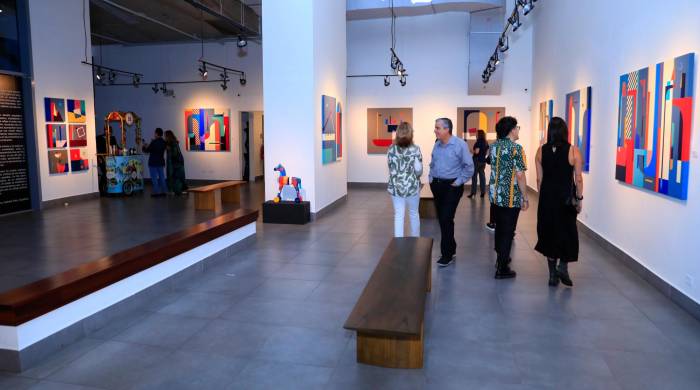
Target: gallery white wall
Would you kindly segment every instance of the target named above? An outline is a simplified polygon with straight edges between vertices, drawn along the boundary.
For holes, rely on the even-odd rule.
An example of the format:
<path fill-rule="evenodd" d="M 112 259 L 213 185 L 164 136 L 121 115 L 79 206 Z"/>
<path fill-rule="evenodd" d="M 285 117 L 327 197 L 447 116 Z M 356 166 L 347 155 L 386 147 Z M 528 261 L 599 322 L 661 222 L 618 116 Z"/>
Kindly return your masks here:
<path fill-rule="evenodd" d="M 85 35 L 80 15 L 84 12 L 89 19 L 89 0 L 66 0 L 62 1 L 42 0 L 31 0 L 29 6 L 33 75 L 34 106 L 38 157 L 42 201 L 46 201 L 97 192 L 97 176 L 95 151 L 94 103 L 91 67 L 79 63 L 86 58 Z M 85 100 L 86 106 L 88 143 L 86 149 L 90 162 L 89 170 L 80 172 L 50 175 L 48 163 L 46 125 L 44 113 L 44 97 Z M 89 21 L 86 26 L 88 37 L 90 33 Z M 90 48 L 88 41 L 87 52 L 88 57 Z"/>
<path fill-rule="evenodd" d="M 530 126 L 530 101 L 532 30 L 529 18 L 523 18 L 523 27 L 511 36 L 510 49 L 496 72 L 503 72 L 503 87 L 501 96 L 471 96 L 467 94 L 468 66 L 470 61 L 482 69 L 489 58 L 469 59 L 469 13 L 460 12 L 397 18 L 397 51 L 409 74 L 406 86 L 401 87 L 397 79 L 393 78 L 390 87 L 385 87 L 381 78 L 348 78 L 347 130 L 348 138 L 348 182 L 387 182 L 388 170 L 385 155 L 367 154 L 366 139 L 366 122 L 367 108 L 398 107 L 413 107 L 414 140 L 421 148 L 427 166 L 434 141 L 434 120 L 439 117 L 450 117 L 456 126 L 457 107 L 505 106 L 507 115 L 514 116 L 520 120 L 522 145 L 529 150 L 530 133 L 534 131 Z M 348 74 L 389 74 L 390 46 L 390 18 L 347 21 L 348 61 Z M 423 179 L 428 180 L 426 168 Z"/>
<path fill-rule="evenodd" d="M 585 175 L 584 210 L 579 218 L 583 223 L 635 259 L 651 271 L 694 300 L 700 302 L 700 259 L 697 233 L 700 226 L 700 164 L 697 156 L 700 142 L 697 126 L 693 126 L 689 193 L 687 201 L 680 201 L 615 181 L 615 168 L 619 83 L 620 75 L 690 52 L 696 52 L 694 119 L 695 125 L 700 111 L 697 94 L 698 70 L 697 56 L 700 52 L 700 28 L 696 22 L 700 11 L 700 2 L 692 0 L 676 0 L 665 2 L 640 2 L 632 0 L 607 1 L 603 0 L 580 1 L 559 0 L 539 3 L 534 14 L 533 83 L 532 106 L 551 97 L 555 100 L 554 115 L 564 117 L 563 99 L 566 93 L 592 85 L 591 162 L 590 173 Z M 535 129 L 538 123 L 537 110 L 533 110 L 530 125 Z M 536 144 L 535 134 L 529 142 Z"/>
<path fill-rule="evenodd" d="M 184 154 L 187 179 L 218 180 L 240 180 L 242 175 L 240 133 L 241 127 L 241 111 L 262 111 L 262 47 L 250 40 L 248 46 L 242 51 L 237 48 L 236 42 L 216 43 L 206 43 L 204 49 L 204 59 L 210 62 L 246 72 L 247 84 L 241 87 L 236 76 L 232 76 L 226 91 L 221 90 L 219 83 L 168 85 L 168 89 L 174 89 L 176 98 L 166 97 L 160 92 L 156 94 L 151 90 L 151 86 L 95 87 L 96 97 L 97 126 L 101 129 L 104 123 L 104 116 L 111 111 L 132 111 L 141 116 L 144 139 L 150 140 L 156 127 L 173 130 L 180 143 Z M 144 74 L 143 82 L 200 80 L 197 61 L 202 55 L 200 43 L 169 44 L 132 46 L 110 45 L 93 47 L 95 61 L 116 68 Z M 185 152 L 185 129 L 184 110 L 190 108 L 230 108 L 231 152 Z M 219 72 L 209 70 L 209 80 L 219 79 Z"/>
<path fill-rule="evenodd" d="M 280 0 L 271 0 L 263 4 L 263 34 L 265 41 L 263 57 L 265 133 L 265 165 L 266 199 L 271 200 L 277 193 L 274 168 L 279 163 L 285 166 L 288 175 L 301 178 L 311 205 L 311 212 L 317 212 L 347 194 L 347 157 L 340 161 L 324 165 L 321 162 L 321 94 L 333 96 L 346 108 L 345 55 L 345 2 L 317 0 L 305 2 L 291 2 Z"/>

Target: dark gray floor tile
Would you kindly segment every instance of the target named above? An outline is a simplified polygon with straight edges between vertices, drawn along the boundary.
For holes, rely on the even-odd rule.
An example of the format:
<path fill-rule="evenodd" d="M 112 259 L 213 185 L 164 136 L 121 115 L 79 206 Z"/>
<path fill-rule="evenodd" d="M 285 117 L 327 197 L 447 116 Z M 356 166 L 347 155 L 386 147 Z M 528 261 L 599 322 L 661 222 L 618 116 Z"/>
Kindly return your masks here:
<path fill-rule="evenodd" d="M 214 354 L 223 356 L 252 357 L 257 353 L 264 343 L 278 328 L 272 326 L 259 324 L 241 323 L 230 320 L 223 320 L 219 319 L 213 321 L 195 335 L 184 344 L 181 349 L 183 351 L 192 351 L 205 354 Z"/>
<path fill-rule="evenodd" d="M 22 377 L 17 375 L 7 374 L 0 372 L 0 388 L 5 389 L 13 389 L 20 390 L 27 389 L 34 385 L 38 383 L 39 381 L 35 379 Z"/>
<path fill-rule="evenodd" d="M 114 337 L 114 340 L 158 347 L 174 349 L 180 346 L 191 337 L 204 328 L 209 321 L 208 319 L 181 316 L 165 314 L 155 313 L 139 322 Z"/>
<path fill-rule="evenodd" d="M 606 362 L 603 354 L 597 351 L 575 348 L 537 346 L 530 348 L 515 351 L 515 357 L 523 375 L 524 383 L 541 384 L 560 386 L 571 383 L 575 383 L 586 388 L 594 386 L 585 386 L 586 383 L 596 383 L 614 382 L 613 375 Z"/>
<path fill-rule="evenodd" d="M 68 384 L 48 381 L 43 381 L 29 388 L 31 390 L 99 390 L 99 388 L 95 387 L 84 386 Z"/>
<path fill-rule="evenodd" d="M 238 390 L 257 389 L 261 390 L 266 389 L 275 390 L 279 389 L 302 390 L 311 390 L 324 389 L 331 376 L 333 368 L 255 360 L 252 360 L 244 369 L 230 388 Z"/>
<path fill-rule="evenodd" d="M 242 298 L 226 294 L 208 293 L 189 292 L 184 294 L 175 301 L 159 310 L 158 313 L 190 317 L 205 318 L 211 319 L 216 318 L 231 307 Z"/>
<path fill-rule="evenodd" d="M 257 298 L 300 300 L 304 300 L 309 297 L 321 282 L 303 280 L 289 279 L 271 278 L 256 288 L 249 296 Z"/>
<path fill-rule="evenodd" d="M 335 367 L 349 340 L 342 330 L 326 330 L 290 327 L 283 327 L 274 332 L 257 353 L 256 358 L 261 360 L 329 367 Z"/>
<path fill-rule="evenodd" d="M 103 343 L 103 341 L 91 338 L 85 338 L 73 344 L 68 346 L 37 365 L 29 369 L 22 372 L 22 376 L 31 378 L 42 379 L 47 377 L 61 368 L 72 362 Z"/>
<path fill-rule="evenodd" d="M 317 265 L 311 265 L 295 263 L 289 263 L 272 273 L 271 277 L 276 278 L 295 279 L 299 280 L 318 281 L 325 279 L 327 275 L 333 271 L 333 267 Z"/>
<path fill-rule="evenodd" d="M 657 353 L 611 352 L 604 352 L 605 359 L 621 388 L 638 390 L 653 389 L 676 390 L 696 389 L 700 380 L 700 371 L 698 371 L 698 362 L 675 354 Z"/>
<path fill-rule="evenodd" d="M 341 366 L 334 371 L 327 388 L 330 389 L 368 389 L 387 390 L 391 389 L 402 390 L 417 390 L 425 388 L 425 377 L 422 370 L 410 369 L 391 369 L 361 364 L 345 367 Z"/>
<path fill-rule="evenodd" d="M 186 351 L 178 351 L 159 364 L 151 368 L 140 380 L 134 389 L 166 389 L 170 390 L 181 389 L 224 389 L 232 385 L 235 379 L 248 363 L 248 359 L 212 354 L 205 354 Z"/>

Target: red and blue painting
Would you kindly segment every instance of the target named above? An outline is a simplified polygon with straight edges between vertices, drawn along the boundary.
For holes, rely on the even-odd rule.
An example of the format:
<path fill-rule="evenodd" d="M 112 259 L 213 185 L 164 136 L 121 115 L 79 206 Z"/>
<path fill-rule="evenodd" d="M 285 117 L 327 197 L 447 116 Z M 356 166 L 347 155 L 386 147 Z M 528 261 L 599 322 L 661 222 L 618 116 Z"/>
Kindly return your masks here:
<path fill-rule="evenodd" d="M 589 85 L 587 88 L 575 91 L 567 94 L 565 100 L 566 108 L 565 119 L 569 129 L 569 141 L 571 145 L 578 147 L 581 153 L 583 160 L 582 168 L 583 172 L 589 172 L 590 168 L 591 116 L 592 89 Z"/>
<path fill-rule="evenodd" d="M 648 67 L 620 76 L 620 82 L 616 168 L 615 177 L 619 181 L 654 192 L 682 200 L 687 200 L 690 162 L 691 132 L 694 92 L 695 57 L 693 52 L 658 64 L 654 67 Z"/>
<path fill-rule="evenodd" d="M 198 108 L 196 109 L 185 109 L 186 147 L 187 151 L 222 152 L 231 150 L 230 141 L 230 112 L 228 109 Z"/>

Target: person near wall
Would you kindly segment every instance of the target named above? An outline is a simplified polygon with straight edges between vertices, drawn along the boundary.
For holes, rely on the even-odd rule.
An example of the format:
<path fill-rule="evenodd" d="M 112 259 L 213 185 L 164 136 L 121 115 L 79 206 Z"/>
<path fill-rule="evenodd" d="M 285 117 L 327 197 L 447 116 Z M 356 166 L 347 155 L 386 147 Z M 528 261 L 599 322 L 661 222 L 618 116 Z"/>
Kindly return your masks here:
<path fill-rule="evenodd" d="M 163 138 L 163 130 L 160 128 L 155 128 L 154 137 L 151 142 L 146 144 L 142 147 L 144 152 L 149 153 L 149 157 L 148 161 L 149 171 L 153 187 L 151 196 L 156 197 L 165 196 L 167 189 L 164 170 L 165 164 L 165 159 L 164 155 L 166 150 L 166 143 Z"/>
<path fill-rule="evenodd" d="M 486 157 L 488 154 L 489 145 L 486 139 L 486 132 L 480 129 L 477 133 L 477 140 L 472 149 L 475 168 L 471 183 L 471 193 L 467 197 L 472 198 L 476 195 L 477 187 L 477 178 L 479 179 L 480 189 L 480 194 L 482 198 L 485 196 L 485 189 L 486 185 L 485 180 L 485 175 Z"/>
<path fill-rule="evenodd" d="M 580 150 L 569 143 L 567 123 L 561 118 L 553 117 L 548 126 L 548 141 L 538 149 L 536 156 L 537 182 L 539 193 L 537 228 L 538 240 L 535 249 L 547 258 L 549 271 L 549 286 L 557 286 L 561 282 L 568 286 L 574 286 L 568 272 L 568 263 L 577 261 L 579 245 L 576 221 L 576 215 L 581 211 L 583 194 L 582 156 Z M 572 196 L 576 201 L 572 202 Z"/>
<path fill-rule="evenodd" d="M 187 190 L 184 159 L 179 143 L 172 130 L 165 131 L 166 153 L 166 171 L 168 192 L 171 192 L 178 196 Z"/>
<path fill-rule="evenodd" d="M 491 147 L 490 157 L 492 166 L 489 193 L 490 200 L 494 209 L 495 225 L 495 249 L 497 256 L 495 279 L 502 279 L 513 278 L 517 273 L 510 268 L 511 259 L 510 254 L 520 211 L 527 211 L 529 204 L 525 174 L 526 168 L 526 159 L 523 147 L 515 142 L 519 139 L 519 127 L 515 118 L 507 116 L 500 119 L 496 125 L 498 139 Z"/>
<path fill-rule="evenodd" d="M 410 236 L 415 237 L 420 236 L 419 199 L 420 179 L 423 170 L 422 155 L 420 148 L 413 143 L 413 130 L 410 124 L 403 122 L 397 128 L 395 141 L 388 150 L 387 158 L 389 171 L 388 191 L 392 197 L 394 212 L 394 237 L 404 237 L 404 218 L 406 211 L 408 211 L 410 226 Z"/>
<path fill-rule="evenodd" d="M 474 166 L 473 159 L 466 142 L 460 138 L 452 135 L 453 125 L 451 120 L 447 118 L 440 118 L 435 121 L 434 133 L 437 139 L 432 150 L 430 166 L 429 180 L 441 232 L 441 256 L 437 263 L 441 267 L 445 267 L 455 261 L 457 245 L 454 236 L 454 219 L 457 207 L 464 191 L 464 183 L 473 176 Z"/>

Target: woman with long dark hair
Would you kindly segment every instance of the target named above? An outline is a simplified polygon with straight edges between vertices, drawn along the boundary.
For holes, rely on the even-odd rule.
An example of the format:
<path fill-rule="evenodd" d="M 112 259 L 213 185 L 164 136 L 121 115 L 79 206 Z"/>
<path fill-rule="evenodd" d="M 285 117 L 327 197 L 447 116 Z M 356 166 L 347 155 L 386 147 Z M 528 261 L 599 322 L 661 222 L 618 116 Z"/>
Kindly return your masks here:
<path fill-rule="evenodd" d="M 534 248 L 547 258 L 549 270 L 549 286 L 557 286 L 560 282 L 571 287 L 573 283 L 568 272 L 568 263 L 577 261 L 579 246 L 576 222 L 577 214 L 581 211 L 583 196 L 582 156 L 578 147 L 570 145 L 567 124 L 561 117 L 553 117 L 549 123 L 547 143 L 538 148 L 536 156 L 537 181 L 539 192 L 538 219 L 537 224 L 538 241 Z"/>
<path fill-rule="evenodd" d="M 179 146 L 179 142 L 171 130 L 166 130 L 165 135 L 166 148 L 167 156 L 166 163 L 167 181 L 168 191 L 180 195 L 187 190 L 185 171 L 184 158 Z"/>
<path fill-rule="evenodd" d="M 486 158 L 488 154 L 489 145 L 486 139 L 486 131 L 479 129 L 477 133 L 477 140 L 472 149 L 475 168 L 471 184 L 471 192 L 468 198 L 471 198 L 475 196 L 477 191 L 477 176 L 480 181 L 480 192 L 482 199 L 485 195 L 485 172 Z"/>

